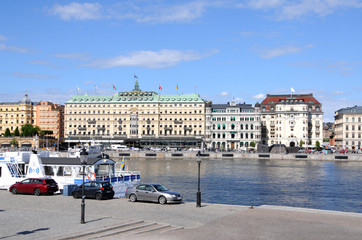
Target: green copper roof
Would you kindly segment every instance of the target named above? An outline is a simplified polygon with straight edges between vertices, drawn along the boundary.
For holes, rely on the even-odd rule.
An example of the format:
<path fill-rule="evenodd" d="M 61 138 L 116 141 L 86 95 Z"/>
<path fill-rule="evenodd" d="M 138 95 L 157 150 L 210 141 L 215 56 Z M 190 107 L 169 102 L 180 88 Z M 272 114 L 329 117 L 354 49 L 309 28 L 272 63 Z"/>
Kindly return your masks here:
<path fill-rule="evenodd" d="M 159 102 L 161 103 L 184 102 L 204 102 L 198 94 L 169 95 L 159 95 L 155 92 L 131 91 L 133 92 L 121 92 L 111 95 L 78 95 L 71 97 L 72 98 L 65 103 L 125 103 L 129 102 L 138 103 L 147 103 L 151 102 L 155 103 Z"/>

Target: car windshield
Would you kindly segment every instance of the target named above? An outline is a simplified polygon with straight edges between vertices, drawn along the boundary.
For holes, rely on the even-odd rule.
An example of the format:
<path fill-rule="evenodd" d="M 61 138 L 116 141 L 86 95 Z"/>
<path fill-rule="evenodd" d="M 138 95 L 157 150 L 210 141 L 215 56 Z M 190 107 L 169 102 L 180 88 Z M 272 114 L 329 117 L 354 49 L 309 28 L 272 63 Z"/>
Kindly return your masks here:
<path fill-rule="evenodd" d="M 108 182 L 106 182 L 102 184 L 104 188 L 105 187 L 111 187 L 111 184 Z"/>
<path fill-rule="evenodd" d="M 168 191 L 168 189 L 162 185 L 153 185 L 157 190 L 158 191 L 162 191 L 160 192 L 164 191 Z"/>

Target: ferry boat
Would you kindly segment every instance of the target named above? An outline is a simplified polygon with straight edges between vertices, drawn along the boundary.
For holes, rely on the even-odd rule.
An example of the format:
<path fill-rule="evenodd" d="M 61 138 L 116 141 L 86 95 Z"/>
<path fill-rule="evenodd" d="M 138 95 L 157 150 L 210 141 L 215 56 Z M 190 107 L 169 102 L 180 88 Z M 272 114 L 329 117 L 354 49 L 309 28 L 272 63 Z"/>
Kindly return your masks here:
<path fill-rule="evenodd" d="M 30 177 L 43 178 L 53 178 L 58 184 L 60 190 L 66 185 L 81 184 L 83 180 L 83 169 L 80 163 L 80 158 L 76 156 L 66 157 L 61 157 L 50 152 L 41 152 L 37 154 L 29 152 L 7 152 L 3 153 L 0 153 L 0 189 L 7 189 L 14 183 Z M 124 163 L 117 171 L 117 162 L 109 158 L 108 155 L 98 155 L 100 156 L 89 155 L 85 170 L 85 181 L 96 180 L 100 179 L 111 182 L 112 184 L 119 183 L 135 183 L 140 182 L 140 171 L 124 171 Z"/>

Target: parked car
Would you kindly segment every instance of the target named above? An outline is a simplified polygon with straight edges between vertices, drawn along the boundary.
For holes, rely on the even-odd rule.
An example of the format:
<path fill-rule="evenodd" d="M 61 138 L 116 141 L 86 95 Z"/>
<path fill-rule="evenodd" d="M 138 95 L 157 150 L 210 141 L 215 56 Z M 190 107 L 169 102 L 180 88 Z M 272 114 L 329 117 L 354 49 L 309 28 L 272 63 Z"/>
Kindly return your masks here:
<path fill-rule="evenodd" d="M 182 201 L 182 197 L 179 193 L 168 190 L 167 188 L 160 184 L 139 184 L 134 187 L 130 189 L 127 189 L 125 194 L 126 198 L 129 198 L 131 202 L 141 201 L 145 201 L 158 202 L 161 204 L 172 203 L 179 203 Z"/>
<path fill-rule="evenodd" d="M 19 182 L 18 182 L 10 186 L 9 190 L 12 194 L 23 193 L 28 193 L 33 194 L 37 196 L 44 193 L 51 194 L 53 194 L 59 190 L 58 185 L 55 181 L 54 179 L 46 178 L 29 178 Z"/>
<path fill-rule="evenodd" d="M 104 199 L 106 198 L 111 199 L 113 198 L 115 193 L 113 189 L 113 187 L 110 182 L 100 181 L 89 181 L 85 183 L 84 184 L 84 194 L 86 198 L 94 198 L 98 200 Z M 80 198 L 82 195 L 82 190 L 83 184 L 77 187 L 76 187 L 72 193 L 73 198 Z"/>
<path fill-rule="evenodd" d="M 343 149 L 338 151 L 340 153 L 348 153 L 348 150 L 346 148 L 345 150 Z"/>

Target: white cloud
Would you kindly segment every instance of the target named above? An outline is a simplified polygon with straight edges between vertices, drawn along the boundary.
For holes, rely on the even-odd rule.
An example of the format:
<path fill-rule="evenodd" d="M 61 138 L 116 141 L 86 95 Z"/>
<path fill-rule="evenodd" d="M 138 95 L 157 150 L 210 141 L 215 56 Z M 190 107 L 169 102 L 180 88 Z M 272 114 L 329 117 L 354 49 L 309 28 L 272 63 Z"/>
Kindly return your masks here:
<path fill-rule="evenodd" d="M 134 66 L 150 68 L 165 68 L 174 66 L 181 62 L 192 61 L 201 59 L 209 56 L 219 51 L 215 50 L 205 54 L 201 54 L 194 51 L 183 51 L 164 49 L 156 52 L 144 50 L 142 51 L 135 51 L 126 56 L 122 55 L 117 57 L 105 59 L 97 59 L 90 63 L 83 65 L 87 67 L 102 68 L 122 67 L 129 66 Z"/>
<path fill-rule="evenodd" d="M 8 39 L 6 36 L 2 35 L 0 35 L 0 41 L 7 41 Z"/>
<path fill-rule="evenodd" d="M 257 99 L 260 100 L 265 98 L 265 95 L 261 93 L 259 94 L 258 94 L 254 96 L 253 95 L 253 99 Z"/>
<path fill-rule="evenodd" d="M 241 98 L 237 98 L 233 99 L 235 102 L 241 102 L 245 101 Z"/>
<path fill-rule="evenodd" d="M 332 94 L 337 95 L 341 95 L 346 94 L 342 91 L 337 91 L 339 90 L 332 92 Z"/>
<path fill-rule="evenodd" d="M 201 17 L 202 14 L 207 6 L 206 2 L 200 1 L 194 1 L 196 2 L 191 2 L 184 4 L 168 6 L 156 6 L 149 9 L 144 8 L 145 12 L 134 16 L 137 21 L 140 22 L 161 23 L 178 22 L 188 22 L 197 18 Z"/>
<path fill-rule="evenodd" d="M 89 54 L 87 53 L 59 53 L 57 54 L 51 55 L 54 57 L 67 59 L 76 60 L 81 60 L 83 61 L 91 59 L 87 56 Z"/>
<path fill-rule="evenodd" d="M 307 48 L 311 48 L 314 46 L 310 44 L 303 47 L 289 46 L 285 46 L 274 48 L 266 49 L 268 48 L 262 49 L 258 49 L 256 50 L 261 58 L 266 58 L 266 59 L 278 57 L 285 55 L 295 54 L 298 53 Z"/>
<path fill-rule="evenodd" d="M 219 96 L 228 96 L 229 95 L 228 92 L 224 91 L 220 93 Z"/>
<path fill-rule="evenodd" d="M 14 72 L 12 75 L 16 77 L 25 78 L 42 79 L 53 79 L 58 77 L 55 76 L 48 75 L 36 74 L 28 73 Z"/>
<path fill-rule="evenodd" d="M 258 10 L 267 10 L 271 11 L 274 10 L 274 13 L 279 20 L 288 19 L 294 19 L 309 15 L 325 16 L 334 13 L 335 11 L 339 11 L 343 8 L 362 8 L 362 2 L 359 0 L 301 0 L 297 1 L 277 0 L 252 0 L 247 2 L 248 3 L 241 6 L 243 7 L 247 7 Z"/>
<path fill-rule="evenodd" d="M 13 46 L 9 46 L 5 44 L 0 44 L 0 51 L 9 51 L 14 52 L 25 53 L 29 52 L 29 49 L 20 47 Z"/>
<path fill-rule="evenodd" d="M 73 19 L 78 20 L 91 20 L 98 19 L 102 18 L 101 9 L 102 11 L 102 6 L 98 3 L 78 3 L 74 2 L 67 5 L 65 5 L 55 4 L 48 12 L 53 15 L 58 16 L 64 20 L 69 20 Z"/>

